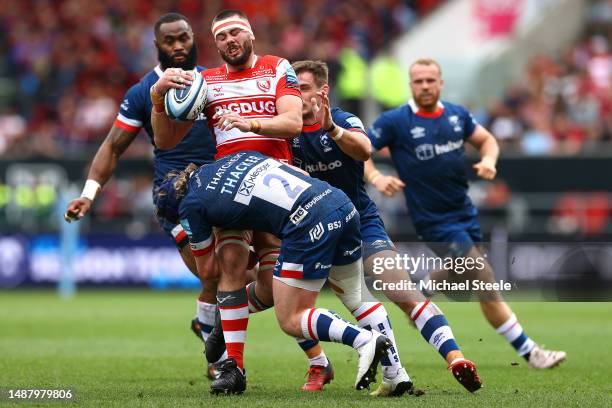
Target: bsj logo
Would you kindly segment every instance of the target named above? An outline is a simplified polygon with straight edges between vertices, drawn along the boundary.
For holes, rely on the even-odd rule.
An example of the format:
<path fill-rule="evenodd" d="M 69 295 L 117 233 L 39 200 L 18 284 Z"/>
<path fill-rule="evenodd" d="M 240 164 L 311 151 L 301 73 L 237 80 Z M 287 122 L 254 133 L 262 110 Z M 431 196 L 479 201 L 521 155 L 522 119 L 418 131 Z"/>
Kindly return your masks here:
<path fill-rule="evenodd" d="M 269 79 L 262 79 L 257 81 L 257 87 L 263 92 L 269 92 L 271 87 L 271 84 Z"/>

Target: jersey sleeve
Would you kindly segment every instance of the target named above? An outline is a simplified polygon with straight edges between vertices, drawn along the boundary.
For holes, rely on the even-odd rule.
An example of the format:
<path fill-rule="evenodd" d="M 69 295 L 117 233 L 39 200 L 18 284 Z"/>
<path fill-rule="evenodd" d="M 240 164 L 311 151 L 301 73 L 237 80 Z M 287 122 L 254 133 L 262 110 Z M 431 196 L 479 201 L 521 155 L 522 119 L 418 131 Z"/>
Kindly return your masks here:
<path fill-rule="evenodd" d="M 286 95 L 294 95 L 301 98 L 301 94 L 299 90 L 299 84 L 294 70 L 286 59 L 280 59 L 277 66 L 276 73 L 276 99 Z"/>
<path fill-rule="evenodd" d="M 478 125 L 478 123 L 471 113 L 465 108 L 461 108 L 461 116 L 463 120 L 464 126 L 464 140 L 472 136 Z"/>
<path fill-rule="evenodd" d="M 334 123 L 343 128 L 352 131 L 357 131 L 362 133 L 367 134 L 364 126 L 361 120 L 356 116 L 352 114 L 347 112 L 334 110 L 332 113 L 332 119 Z"/>
<path fill-rule="evenodd" d="M 206 220 L 204 209 L 200 206 L 193 205 L 192 203 L 187 202 L 181 204 L 179 211 L 181 225 L 187 234 L 192 252 L 195 257 L 203 256 L 211 251 L 214 247 L 214 242 L 212 232 L 212 226 L 210 226 Z"/>
<path fill-rule="evenodd" d="M 142 89 L 141 83 L 138 83 L 130 88 L 126 93 L 121 105 L 116 119 L 114 125 L 129 132 L 138 132 L 141 128 L 148 112 L 146 112 L 146 105 Z M 145 96 L 148 97 L 148 89 Z"/>
<path fill-rule="evenodd" d="M 382 115 L 378 117 L 372 126 L 368 129 L 367 134 L 373 146 L 377 151 L 385 147 L 389 147 L 393 145 L 396 137 L 387 114 L 383 113 Z"/>

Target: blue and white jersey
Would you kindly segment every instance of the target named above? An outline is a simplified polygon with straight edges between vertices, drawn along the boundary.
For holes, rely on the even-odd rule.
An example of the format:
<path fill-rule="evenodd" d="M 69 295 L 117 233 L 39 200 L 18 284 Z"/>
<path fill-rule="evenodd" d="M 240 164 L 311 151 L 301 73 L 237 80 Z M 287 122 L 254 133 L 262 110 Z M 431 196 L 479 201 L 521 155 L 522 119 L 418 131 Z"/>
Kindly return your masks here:
<path fill-rule="evenodd" d="M 364 163 L 353 159 L 339 148 L 335 141 L 322 129 L 321 124 L 304 126 L 301 135 L 293 139 L 291 145 L 295 165 L 308 172 L 311 176 L 327 182 L 333 186 L 342 190 L 351 200 L 359 212 L 362 219 L 367 215 L 378 216 L 378 209 L 367 193 L 363 179 L 364 171 Z M 331 112 L 334 123 L 343 128 L 353 131 L 361 132 L 367 135 L 361 120 L 354 115 L 334 107 Z"/>
<path fill-rule="evenodd" d="M 182 170 L 191 162 L 200 165 L 213 161 L 216 150 L 215 143 L 210 133 L 205 115 L 201 114 L 185 137 L 175 148 L 167 150 L 154 149 L 154 186 L 159 185 L 167 173 L 172 170 Z M 140 82 L 134 85 L 127 91 L 114 124 L 118 127 L 130 132 L 137 132 L 142 128 L 144 128 L 153 146 L 154 142 L 151 118 L 152 103 L 150 99 L 150 88 L 163 74 L 162 69 L 158 66 L 141 78 Z M 198 71 L 203 71 L 204 67 L 197 67 Z"/>
<path fill-rule="evenodd" d="M 224 157 L 195 171 L 190 178 L 187 193 L 179 207 L 180 222 L 190 238 L 192 250 L 195 256 L 200 256 L 212 249 L 212 226 L 242 230 L 250 229 L 272 233 L 282 239 L 297 231 L 303 231 L 308 234 L 310 228 L 315 226 L 327 215 L 351 201 L 344 193 L 324 182 L 304 175 L 288 166 L 258 152 L 248 151 L 234 154 Z"/>
<path fill-rule="evenodd" d="M 392 160 L 402 180 L 406 185 L 404 192 L 414 225 L 417 231 L 436 225 L 454 222 L 459 219 L 476 216 L 477 212 L 467 194 L 468 182 L 464 158 L 464 143 L 474 132 L 478 124 L 469 112 L 463 107 L 447 102 L 439 102 L 437 111 L 433 113 L 421 112 L 413 100 L 409 103 L 383 113 L 368 130 L 368 135 L 375 149 L 389 148 Z"/>

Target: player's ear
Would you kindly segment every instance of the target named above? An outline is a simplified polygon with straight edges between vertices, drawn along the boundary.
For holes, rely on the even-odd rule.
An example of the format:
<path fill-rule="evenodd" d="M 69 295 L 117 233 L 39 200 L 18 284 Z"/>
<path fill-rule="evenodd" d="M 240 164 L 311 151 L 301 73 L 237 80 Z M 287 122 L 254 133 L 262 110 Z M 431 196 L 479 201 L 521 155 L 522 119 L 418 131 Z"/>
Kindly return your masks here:
<path fill-rule="evenodd" d="M 328 84 L 324 84 L 321 88 L 321 91 L 323 91 L 328 94 L 329 94 L 330 90 L 330 88 Z"/>

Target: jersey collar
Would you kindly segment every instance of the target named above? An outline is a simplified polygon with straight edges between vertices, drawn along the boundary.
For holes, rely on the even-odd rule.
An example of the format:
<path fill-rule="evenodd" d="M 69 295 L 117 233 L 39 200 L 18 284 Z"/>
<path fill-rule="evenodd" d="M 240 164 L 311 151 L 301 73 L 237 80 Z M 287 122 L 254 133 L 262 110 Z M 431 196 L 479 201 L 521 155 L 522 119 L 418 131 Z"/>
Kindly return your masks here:
<path fill-rule="evenodd" d="M 313 132 L 321 129 L 322 127 L 320 123 L 318 122 L 315 123 L 311 125 L 303 125 L 302 132 Z"/>
<path fill-rule="evenodd" d="M 436 111 L 432 112 L 426 112 L 420 109 L 413 98 L 409 100 L 408 104 L 413 113 L 418 116 L 426 118 L 437 118 L 441 116 L 444 112 L 444 106 L 441 101 L 437 101 L 437 107 Z"/>
<path fill-rule="evenodd" d="M 159 64 L 154 68 L 154 72 L 159 76 L 157 77 L 161 77 L 163 76 L 163 72 L 160 65 Z"/>

